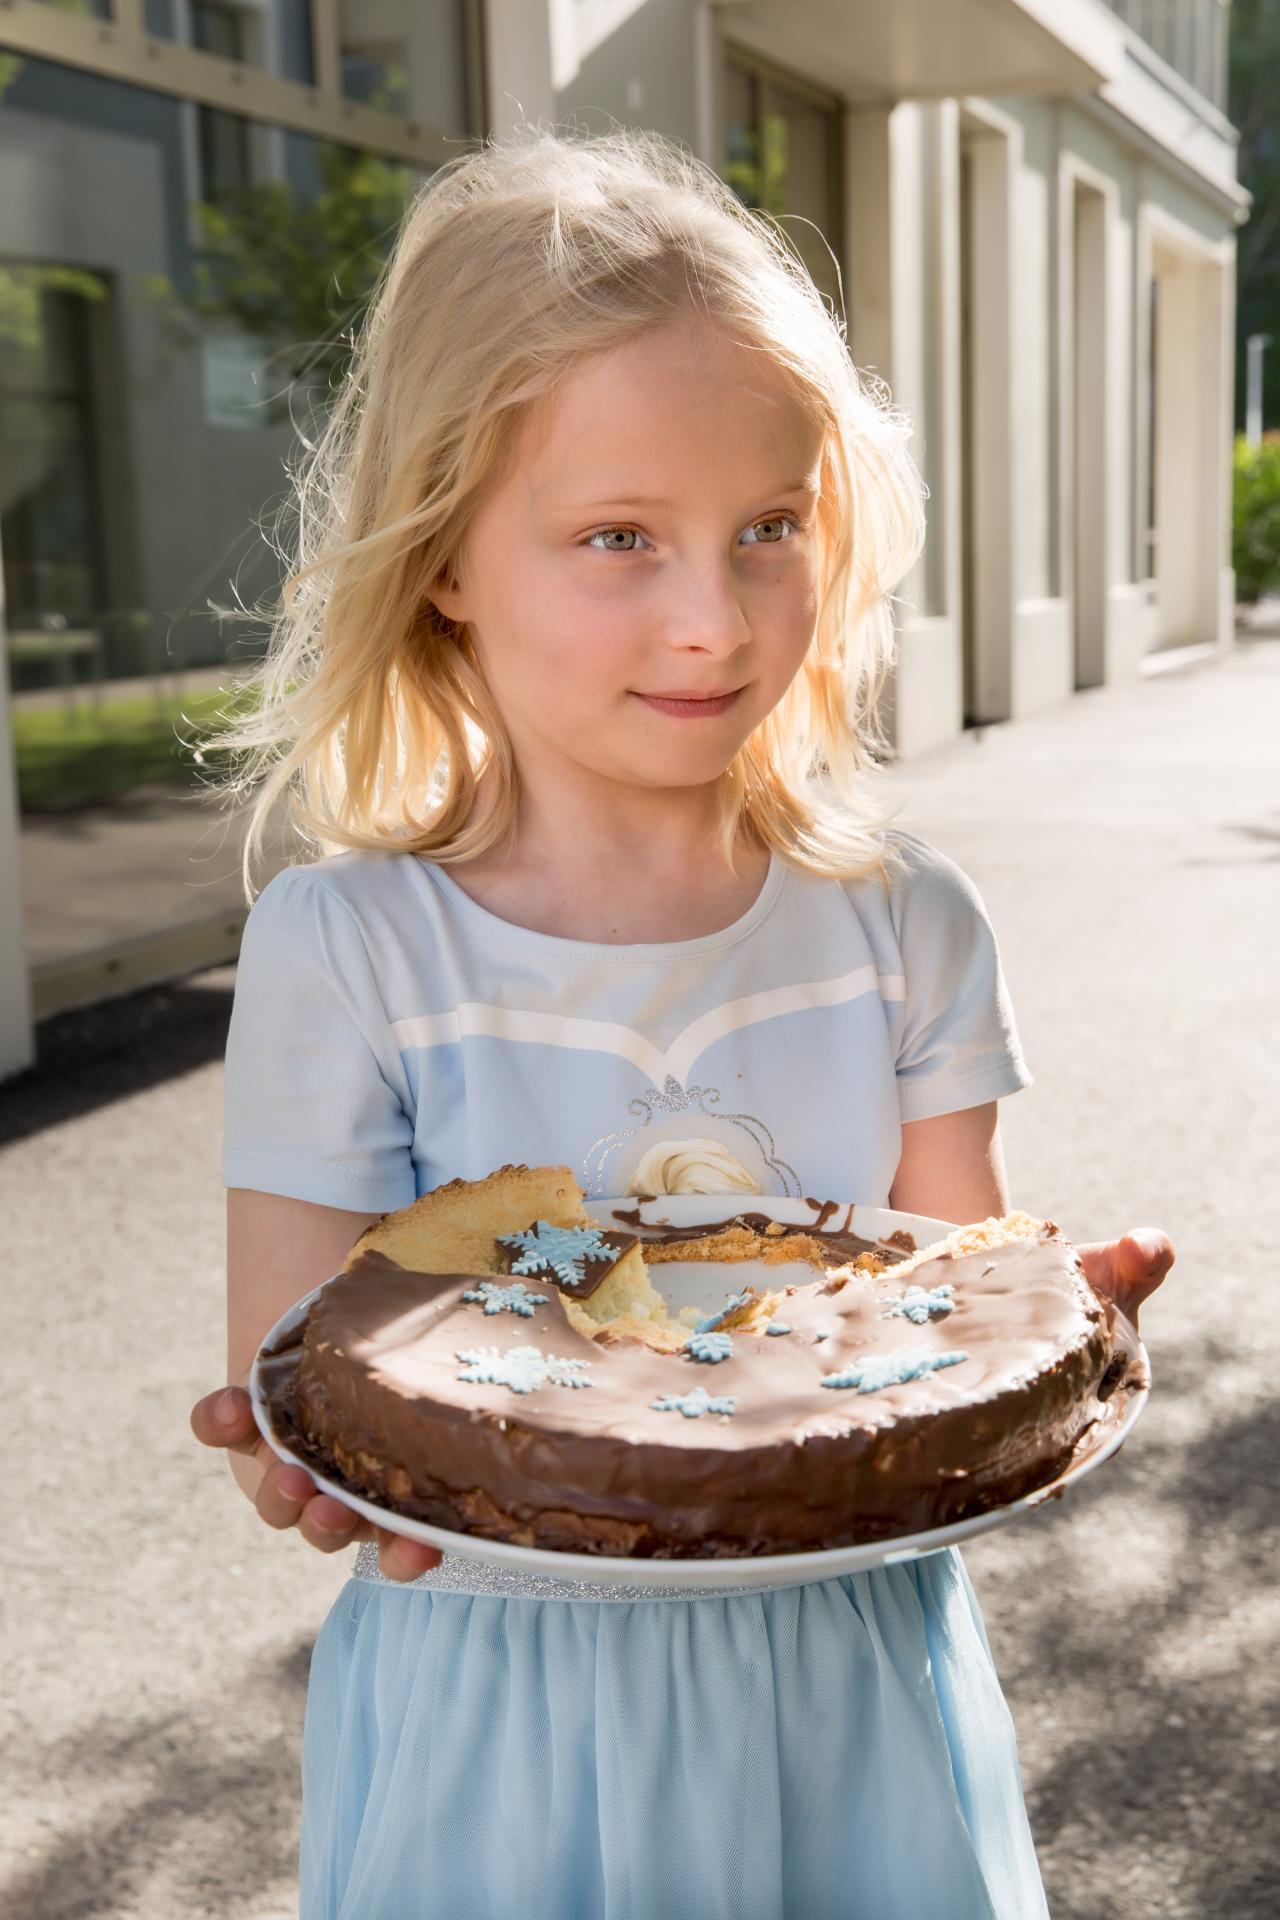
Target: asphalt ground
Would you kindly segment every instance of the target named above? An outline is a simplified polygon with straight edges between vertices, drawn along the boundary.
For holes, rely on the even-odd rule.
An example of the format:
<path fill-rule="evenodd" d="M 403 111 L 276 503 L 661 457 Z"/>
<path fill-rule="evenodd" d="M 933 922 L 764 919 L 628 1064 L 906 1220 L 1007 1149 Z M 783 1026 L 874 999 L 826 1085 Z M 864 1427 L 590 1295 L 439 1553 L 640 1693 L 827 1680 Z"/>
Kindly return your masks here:
<path fill-rule="evenodd" d="M 1055 1920 L 1154 1915 L 1269 1920 L 1280 1910 L 1277 1520 L 1280 1191 L 1275 1175 L 1280 1084 L 1280 642 L 1254 639 L 1212 666 L 1082 695 L 1040 718 L 979 733 L 894 773 L 908 824 L 958 859 L 979 885 L 995 925 L 1034 1084 L 1002 1105 L 1013 1204 L 1056 1219 L 1078 1241 L 1155 1223 L 1173 1236 L 1179 1261 L 1142 1318 L 1157 1385 L 1147 1414 L 1121 1453 L 1067 1498 L 965 1550 L 1016 1724 L 1031 1816 Z M 223 1330 L 219 1063 L 234 976 L 227 970 L 45 1024 L 37 1069 L 0 1089 L 0 1180 L 8 1321 L 0 1362 L 7 1431 L 0 1904 L 16 1917 L 270 1920 L 296 1912 L 297 1764 L 310 1647 L 351 1557 L 324 1558 L 261 1525 L 219 1459 L 189 1437 L 188 1405 L 221 1379 Z"/>

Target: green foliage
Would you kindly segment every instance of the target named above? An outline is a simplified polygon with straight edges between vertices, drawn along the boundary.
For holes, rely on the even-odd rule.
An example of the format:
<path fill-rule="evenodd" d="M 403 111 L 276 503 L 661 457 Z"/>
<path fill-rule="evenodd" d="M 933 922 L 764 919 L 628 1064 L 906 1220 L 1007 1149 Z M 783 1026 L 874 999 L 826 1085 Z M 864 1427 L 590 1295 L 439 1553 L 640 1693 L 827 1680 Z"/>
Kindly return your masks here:
<path fill-rule="evenodd" d="M 763 126 L 739 125 L 734 128 L 732 153 L 723 171 L 725 179 L 746 206 L 777 216 L 785 215 L 788 210 L 787 181 L 788 152 L 787 123 L 783 116 L 774 114 L 765 116 Z"/>
<path fill-rule="evenodd" d="M 11 716 L 20 801 L 23 812 L 70 812 L 107 801 L 148 785 L 189 786 L 213 771 L 217 756 L 206 749 L 198 765 L 191 741 L 214 733 L 232 717 L 233 697 L 221 691 L 151 699 L 140 697 L 89 705 L 83 689 L 75 706 L 18 704 Z"/>
<path fill-rule="evenodd" d="M 107 298 L 108 286 L 100 276 L 81 269 L 58 265 L 5 265 L 0 265 L 0 347 L 6 355 L 6 369 L 14 389 L 33 378 L 45 345 L 43 298 L 47 293 L 66 293 L 100 305 Z"/>
<path fill-rule="evenodd" d="M 1253 605 L 1264 593 L 1280 589 L 1280 433 L 1268 433 L 1257 448 L 1250 449 L 1242 435 L 1235 440 L 1233 467 L 1233 563 L 1236 574 L 1236 599 L 1243 604 Z"/>
<path fill-rule="evenodd" d="M 25 63 L 20 56 L 0 52 L 0 100 L 17 77 Z M 58 11 L 86 17 L 90 15 L 88 0 L 45 0 L 45 4 L 52 4 Z"/>
<path fill-rule="evenodd" d="M 182 318 L 193 340 L 203 320 L 221 321 L 277 347 L 286 375 L 327 374 L 332 382 L 345 370 L 358 326 L 369 303 L 414 188 L 413 169 L 377 155 L 327 144 L 318 153 L 324 188 L 310 199 L 282 181 L 262 184 L 194 206 L 201 247 L 194 266 L 195 292 L 182 297 L 159 276 L 151 276 L 146 291 L 157 304 L 168 307 L 172 338 L 178 337 Z"/>

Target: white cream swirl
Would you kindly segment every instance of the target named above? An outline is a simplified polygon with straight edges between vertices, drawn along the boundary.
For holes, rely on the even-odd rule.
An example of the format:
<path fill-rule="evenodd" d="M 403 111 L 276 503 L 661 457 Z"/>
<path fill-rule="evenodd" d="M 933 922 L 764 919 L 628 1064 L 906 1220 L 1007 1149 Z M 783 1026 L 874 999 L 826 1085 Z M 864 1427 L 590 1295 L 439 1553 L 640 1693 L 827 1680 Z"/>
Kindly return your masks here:
<path fill-rule="evenodd" d="M 637 1165 L 626 1191 L 628 1195 L 645 1198 L 676 1194 L 763 1193 L 760 1184 L 743 1164 L 718 1141 L 707 1137 L 683 1140 L 663 1140 L 651 1147 Z"/>

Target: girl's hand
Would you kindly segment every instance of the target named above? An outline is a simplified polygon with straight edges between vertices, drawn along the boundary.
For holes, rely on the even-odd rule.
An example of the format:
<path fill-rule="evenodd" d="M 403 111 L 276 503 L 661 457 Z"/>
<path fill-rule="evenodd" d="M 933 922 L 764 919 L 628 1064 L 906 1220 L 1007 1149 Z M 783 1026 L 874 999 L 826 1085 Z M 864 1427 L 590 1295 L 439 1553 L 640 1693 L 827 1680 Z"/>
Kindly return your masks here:
<path fill-rule="evenodd" d="M 440 1550 L 377 1527 L 332 1497 L 315 1491 L 314 1483 L 302 1467 L 279 1460 L 258 1431 L 247 1392 L 234 1385 L 202 1397 L 191 1410 L 190 1423 L 195 1436 L 204 1445 L 223 1448 L 258 1461 L 264 1469 L 254 1499 L 258 1514 L 270 1526 L 281 1531 L 296 1526 L 304 1539 L 318 1550 L 330 1554 L 356 1541 L 377 1538 L 380 1570 L 387 1578 L 398 1581 L 411 1580 L 442 1561 Z"/>
<path fill-rule="evenodd" d="M 1161 1229 L 1143 1228 L 1129 1231 L 1117 1241 L 1076 1247 L 1087 1278 L 1095 1291 L 1112 1299 L 1136 1329 L 1140 1305 L 1158 1288 L 1177 1258 L 1172 1242 Z"/>

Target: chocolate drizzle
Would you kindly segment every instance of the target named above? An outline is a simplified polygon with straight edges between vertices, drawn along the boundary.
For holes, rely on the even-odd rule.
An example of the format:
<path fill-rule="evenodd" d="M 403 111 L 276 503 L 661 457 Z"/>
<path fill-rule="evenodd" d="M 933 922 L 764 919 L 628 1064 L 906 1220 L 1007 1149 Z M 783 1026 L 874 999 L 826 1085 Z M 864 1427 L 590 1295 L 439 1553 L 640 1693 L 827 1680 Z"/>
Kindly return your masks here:
<path fill-rule="evenodd" d="M 815 1208 L 819 1218 L 811 1225 L 783 1226 L 785 1231 L 820 1243 L 846 1262 L 864 1254 L 873 1254 L 886 1265 L 896 1264 L 917 1250 L 913 1237 L 901 1229 L 884 1240 L 871 1240 L 852 1232 L 850 1224 L 855 1208 L 849 1203 L 844 1226 L 830 1229 L 822 1223 L 840 1210 L 839 1203 L 806 1200 L 806 1204 Z M 649 1243 L 661 1246 L 692 1242 L 739 1226 L 757 1235 L 777 1237 L 778 1222 L 772 1216 L 745 1210 L 721 1220 L 682 1228 L 652 1226 L 644 1222 L 638 1206 L 633 1210 L 614 1209 L 612 1217 L 638 1230 L 642 1248 Z"/>

